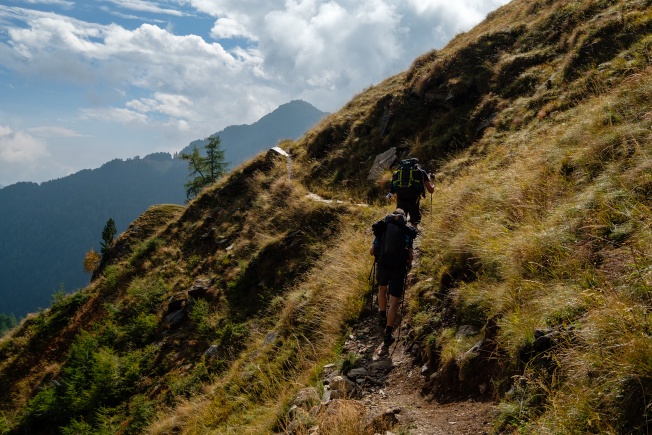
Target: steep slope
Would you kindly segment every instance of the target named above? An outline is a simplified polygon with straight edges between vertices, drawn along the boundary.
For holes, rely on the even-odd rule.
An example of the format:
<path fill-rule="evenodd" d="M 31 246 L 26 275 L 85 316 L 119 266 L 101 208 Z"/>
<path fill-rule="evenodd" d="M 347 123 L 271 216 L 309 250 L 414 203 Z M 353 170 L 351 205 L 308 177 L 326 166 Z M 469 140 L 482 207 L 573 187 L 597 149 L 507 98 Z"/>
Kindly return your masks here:
<path fill-rule="evenodd" d="M 649 52 L 652 18 L 651 1 L 583 0 L 513 1 L 468 33 L 459 35 L 445 48 L 417 58 L 409 70 L 363 92 L 299 140 L 282 144 L 294 158 L 290 180 L 285 159 L 272 153 L 256 157 L 182 209 L 167 207 L 150 209 L 122 235 L 93 284 L 25 321 L 0 343 L 0 388 L 11 393 L 0 398 L 1 424 L 14 433 L 272 433 L 292 430 L 296 433 L 372 433 L 393 423 L 364 425 L 365 404 L 354 396 L 319 405 L 324 379 L 334 368 L 345 375 L 358 364 L 356 351 L 345 343 L 351 327 L 367 320 L 370 224 L 391 208 L 384 202 L 390 171 L 371 181 L 366 180 L 375 156 L 396 146 L 399 156 L 416 156 L 438 175 L 432 204 L 424 204 L 424 228 L 419 240 L 420 260 L 411 273 L 401 347 L 414 358 L 413 385 L 434 405 L 471 400 L 500 401 L 494 431 L 510 433 L 645 433 L 652 385 L 649 308 L 651 258 L 650 165 L 652 154 L 652 75 Z M 316 399 L 300 399 L 307 386 L 316 386 Z M 339 201 L 313 201 L 310 192 Z"/>

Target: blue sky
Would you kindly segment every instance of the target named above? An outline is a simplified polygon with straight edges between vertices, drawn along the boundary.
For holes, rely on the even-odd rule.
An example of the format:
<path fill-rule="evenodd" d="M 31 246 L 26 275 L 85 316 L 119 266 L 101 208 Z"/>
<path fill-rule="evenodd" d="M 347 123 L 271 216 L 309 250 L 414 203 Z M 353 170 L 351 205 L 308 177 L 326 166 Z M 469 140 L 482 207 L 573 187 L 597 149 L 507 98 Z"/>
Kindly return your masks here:
<path fill-rule="evenodd" d="M 0 186 L 22 181 L 40 182 L 65 176 L 83 169 L 95 168 L 114 158 L 130 158 L 160 151 L 174 152 L 229 125 L 250 124 L 282 104 L 301 98 L 323 111 L 335 111 L 362 90 L 408 68 L 415 57 L 434 48 L 442 48 L 455 34 L 470 29 L 490 12 L 510 0 L 83 0 L 0 0 Z"/>

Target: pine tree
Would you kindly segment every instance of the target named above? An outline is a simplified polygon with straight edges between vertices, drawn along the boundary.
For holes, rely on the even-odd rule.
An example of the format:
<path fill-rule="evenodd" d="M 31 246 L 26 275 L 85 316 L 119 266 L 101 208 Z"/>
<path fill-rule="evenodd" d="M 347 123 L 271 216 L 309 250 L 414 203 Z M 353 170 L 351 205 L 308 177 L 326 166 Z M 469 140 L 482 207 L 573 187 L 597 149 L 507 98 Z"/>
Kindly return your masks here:
<path fill-rule="evenodd" d="M 225 160 L 224 151 L 221 147 L 221 141 L 219 136 L 213 136 L 206 139 L 208 142 L 204 147 L 206 155 L 202 155 L 197 147 L 194 148 L 191 154 L 181 154 L 179 158 L 188 161 L 190 180 L 184 186 L 186 190 L 187 199 L 191 199 L 197 195 L 203 188 L 212 184 L 225 174 L 228 164 Z"/>
<path fill-rule="evenodd" d="M 4 333 L 16 326 L 17 322 L 15 317 L 13 313 L 9 315 L 2 313 L 1 312 L 0 317 L 0 336 L 4 335 Z"/>
<path fill-rule="evenodd" d="M 101 254 L 104 255 L 106 251 L 113 243 L 115 235 L 117 232 L 114 220 L 111 217 L 107 222 L 102 232 L 102 242 L 100 243 L 101 249 Z"/>

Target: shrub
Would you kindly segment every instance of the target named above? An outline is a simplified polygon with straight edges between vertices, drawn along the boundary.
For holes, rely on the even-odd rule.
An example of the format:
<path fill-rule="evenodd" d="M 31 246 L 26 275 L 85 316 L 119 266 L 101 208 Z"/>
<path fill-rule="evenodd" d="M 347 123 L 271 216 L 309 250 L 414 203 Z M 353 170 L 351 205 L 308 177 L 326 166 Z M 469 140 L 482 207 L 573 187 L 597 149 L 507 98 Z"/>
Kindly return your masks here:
<path fill-rule="evenodd" d="M 152 421 L 155 416 L 156 410 L 155 404 L 144 395 L 136 395 L 129 401 L 128 409 L 130 420 L 125 432 L 128 434 L 137 434 L 142 433 L 143 429 Z"/>
<path fill-rule="evenodd" d="M 132 255 L 130 260 L 130 264 L 134 266 L 143 262 L 146 258 L 148 256 L 155 252 L 159 247 L 163 245 L 163 241 L 157 237 L 153 237 L 140 244 Z"/>
<path fill-rule="evenodd" d="M 80 421 L 73 419 L 68 425 L 60 429 L 62 435 L 97 435 L 97 431 L 89 424 L 82 420 Z"/>
<path fill-rule="evenodd" d="M 150 342 L 155 336 L 159 323 L 157 315 L 141 312 L 134 318 L 130 322 L 127 327 L 127 334 L 133 343 L 139 346 Z"/>

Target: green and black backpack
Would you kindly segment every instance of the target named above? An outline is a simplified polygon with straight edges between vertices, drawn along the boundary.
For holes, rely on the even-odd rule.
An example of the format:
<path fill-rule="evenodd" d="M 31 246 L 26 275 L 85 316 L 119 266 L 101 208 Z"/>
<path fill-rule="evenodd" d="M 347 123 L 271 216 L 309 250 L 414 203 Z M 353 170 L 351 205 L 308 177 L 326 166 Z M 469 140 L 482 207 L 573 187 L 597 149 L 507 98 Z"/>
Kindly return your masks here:
<path fill-rule="evenodd" d="M 397 194 L 399 198 L 408 200 L 413 199 L 417 199 L 420 195 L 425 197 L 425 192 L 423 174 L 418 165 L 418 159 L 414 158 L 410 159 L 406 159 L 401 161 L 398 168 L 394 172 L 392 178 L 392 191 Z"/>

